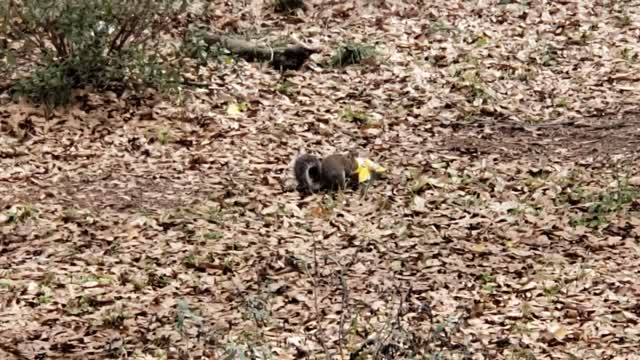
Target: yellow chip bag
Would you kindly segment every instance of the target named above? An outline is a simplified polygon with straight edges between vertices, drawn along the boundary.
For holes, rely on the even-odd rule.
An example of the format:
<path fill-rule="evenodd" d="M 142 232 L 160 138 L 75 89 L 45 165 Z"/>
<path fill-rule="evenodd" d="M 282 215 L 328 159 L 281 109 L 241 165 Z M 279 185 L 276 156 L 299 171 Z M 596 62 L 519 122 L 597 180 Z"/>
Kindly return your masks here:
<path fill-rule="evenodd" d="M 362 183 L 370 180 L 372 171 L 376 173 L 383 173 L 386 169 L 369 159 L 363 158 L 356 158 L 357 164 L 358 162 L 358 167 L 356 171 L 358 174 L 359 182 Z"/>

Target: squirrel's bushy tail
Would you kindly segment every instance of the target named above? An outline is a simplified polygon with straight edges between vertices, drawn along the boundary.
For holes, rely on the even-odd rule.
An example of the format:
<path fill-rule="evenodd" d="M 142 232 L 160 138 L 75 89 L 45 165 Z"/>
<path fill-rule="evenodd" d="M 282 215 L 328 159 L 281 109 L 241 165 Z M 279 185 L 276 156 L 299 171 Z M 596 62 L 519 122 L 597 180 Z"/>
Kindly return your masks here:
<path fill-rule="evenodd" d="M 321 161 L 318 157 L 308 154 L 302 154 L 295 160 L 294 167 L 294 173 L 298 186 L 297 190 L 303 193 L 315 192 L 320 190 L 322 186 L 322 180 Z"/>

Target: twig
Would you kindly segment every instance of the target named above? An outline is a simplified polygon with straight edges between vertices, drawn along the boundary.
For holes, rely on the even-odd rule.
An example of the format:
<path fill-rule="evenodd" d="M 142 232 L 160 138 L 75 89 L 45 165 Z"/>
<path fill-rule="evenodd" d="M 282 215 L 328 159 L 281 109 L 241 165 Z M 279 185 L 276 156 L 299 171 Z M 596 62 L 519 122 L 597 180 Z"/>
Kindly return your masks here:
<path fill-rule="evenodd" d="M 405 302 L 409 301 L 410 296 L 412 291 L 412 286 L 410 285 L 407 291 L 404 296 L 401 296 L 397 314 L 396 321 L 397 325 L 401 325 L 401 318 L 404 314 L 403 313 L 403 306 Z"/>
<path fill-rule="evenodd" d="M 24 32 L 17 27 L 12 27 L 11 31 L 19 34 L 21 38 L 24 38 L 27 42 L 31 42 L 36 47 L 40 49 L 46 48 L 46 46 L 40 37 L 34 34 L 32 40 L 31 35 Z M 7 20 L 9 16 L 15 16 L 19 18 L 24 24 L 28 22 L 23 15 L 23 13 L 18 11 L 13 14 L 11 10 L 17 6 L 14 0 L 11 0 L 8 5 Z"/>
<path fill-rule="evenodd" d="M 378 355 L 380 351 L 392 334 L 395 329 L 400 329 L 404 331 L 402 328 L 401 322 L 403 314 L 403 307 L 405 300 L 408 300 L 410 295 L 412 291 L 411 285 L 404 296 L 400 295 L 399 303 L 395 318 L 393 318 L 394 322 L 390 316 L 385 327 L 389 324 L 391 324 L 391 328 L 389 332 L 386 337 L 379 342 L 374 355 L 374 359 L 378 358 Z M 400 289 L 396 287 L 396 291 L 400 294 Z"/>
<path fill-rule="evenodd" d="M 344 331 L 344 326 L 345 314 L 348 308 L 348 286 L 345 279 L 343 266 L 339 263 L 337 259 L 332 257 L 330 258 L 340 269 L 338 276 L 339 280 L 341 284 L 342 293 L 341 302 L 341 311 L 339 329 L 339 340 L 338 347 L 341 359 L 344 359 L 343 349 L 342 346 L 345 338 Z"/>
<path fill-rule="evenodd" d="M 612 124 L 590 126 L 587 130 L 591 131 L 604 130 L 611 130 L 615 129 L 622 128 L 629 125 L 629 122 L 625 121 L 621 121 L 621 122 L 612 123 Z"/>
<path fill-rule="evenodd" d="M 318 286 L 317 282 L 318 272 L 318 266 L 316 246 L 316 237 L 313 237 L 312 247 L 314 263 L 314 272 L 312 277 L 313 287 L 314 306 L 315 308 L 316 320 L 318 329 L 315 335 L 316 339 L 323 349 L 326 359 L 330 360 L 329 353 L 323 338 L 324 332 L 323 328 L 321 324 L 321 316 L 319 311 L 318 300 Z"/>
<path fill-rule="evenodd" d="M 366 200 L 366 196 L 368 192 L 368 190 L 373 180 L 373 175 L 365 184 L 365 185 L 362 189 L 359 197 L 360 199 L 365 198 Z"/>
<path fill-rule="evenodd" d="M 211 86 L 211 83 L 207 82 L 200 82 L 189 80 L 183 80 L 179 82 L 179 83 L 183 85 L 190 86 L 198 87 L 207 88 Z"/>
<path fill-rule="evenodd" d="M 377 359 L 380 351 L 382 347 L 387 341 L 391 335 L 393 331 L 393 325 L 392 323 L 394 318 L 392 316 L 388 316 L 386 321 L 381 331 L 380 330 L 380 334 L 383 334 L 387 327 L 391 326 L 391 328 L 386 336 L 385 336 L 378 341 L 378 343 L 376 347 L 376 350 L 374 354 L 373 359 Z"/>

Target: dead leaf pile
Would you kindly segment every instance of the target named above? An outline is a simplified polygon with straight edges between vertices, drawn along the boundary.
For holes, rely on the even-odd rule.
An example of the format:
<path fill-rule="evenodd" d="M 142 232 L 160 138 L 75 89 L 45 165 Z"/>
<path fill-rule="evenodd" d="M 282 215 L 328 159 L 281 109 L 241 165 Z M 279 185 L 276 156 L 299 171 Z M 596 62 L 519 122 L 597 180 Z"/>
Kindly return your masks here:
<path fill-rule="evenodd" d="M 188 76 L 210 84 L 205 88 L 185 88 L 179 97 L 166 99 L 150 91 L 134 101 L 109 94 L 83 94 L 83 101 L 55 112 L 47 122 L 38 107 L 1 98 L 0 126 L 0 358 L 58 358 L 213 359 L 242 354 L 256 358 L 414 358 L 421 355 L 446 359 L 633 359 L 640 339 L 640 194 L 637 156 L 640 94 L 640 7 L 628 2 L 466 1 L 422 2 L 387 1 L 308 2 L 307 12 L 284 15 L 269 11 L 267 2 L 210 2 L 193 19 L 220 30 L 256 29 L 275 37 L 291 34 L 324 51 L 300 71 L 281 74 L 259 64 L 211 62 Z M 387 169 L 387 180 L 375 182 L 365 200 L 350 192 L 334 199 L 320 195 L 304 198 L 287 190 L 293 158 L 302 151 L 326 154 L 356 145 Z M 331 56 L 331 50 L 346 41 L 374 44 L 382 55 L 376 61 L 337 69 L 317 65 Z M 365 121 L 347 121 L 346 112 L 356 113 Z"/>

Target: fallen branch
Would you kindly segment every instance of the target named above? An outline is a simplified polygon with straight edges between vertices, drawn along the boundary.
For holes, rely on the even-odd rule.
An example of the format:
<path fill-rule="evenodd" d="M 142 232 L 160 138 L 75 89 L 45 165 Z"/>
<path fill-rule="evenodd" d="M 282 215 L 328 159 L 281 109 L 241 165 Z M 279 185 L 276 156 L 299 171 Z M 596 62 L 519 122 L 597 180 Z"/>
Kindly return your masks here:
<path fill-rule="evenodd" d="M 202 39 L 209 46 L 216 45 L 228 49 L 231 53 L 240 57 L 250 62 L 268 62 L 274 69 L 282 71 L 287 70 L 299 70 L 311 54 L 318 52 L 318 50 L 312 49 L 299 45 L 288 47 L 281 47 L 273 48 L 254 44 L 248 41 L 223 35 L 211 34 L 208 33 L 203 35 Z"/>
<path fill-rule="evenodd" d="M 306 10 L 306 5 L 305 5 L 303 0 L 276 0 L 275 3 L 275 11 L 278 12 L 291 12 L 300 9 Z"/>

